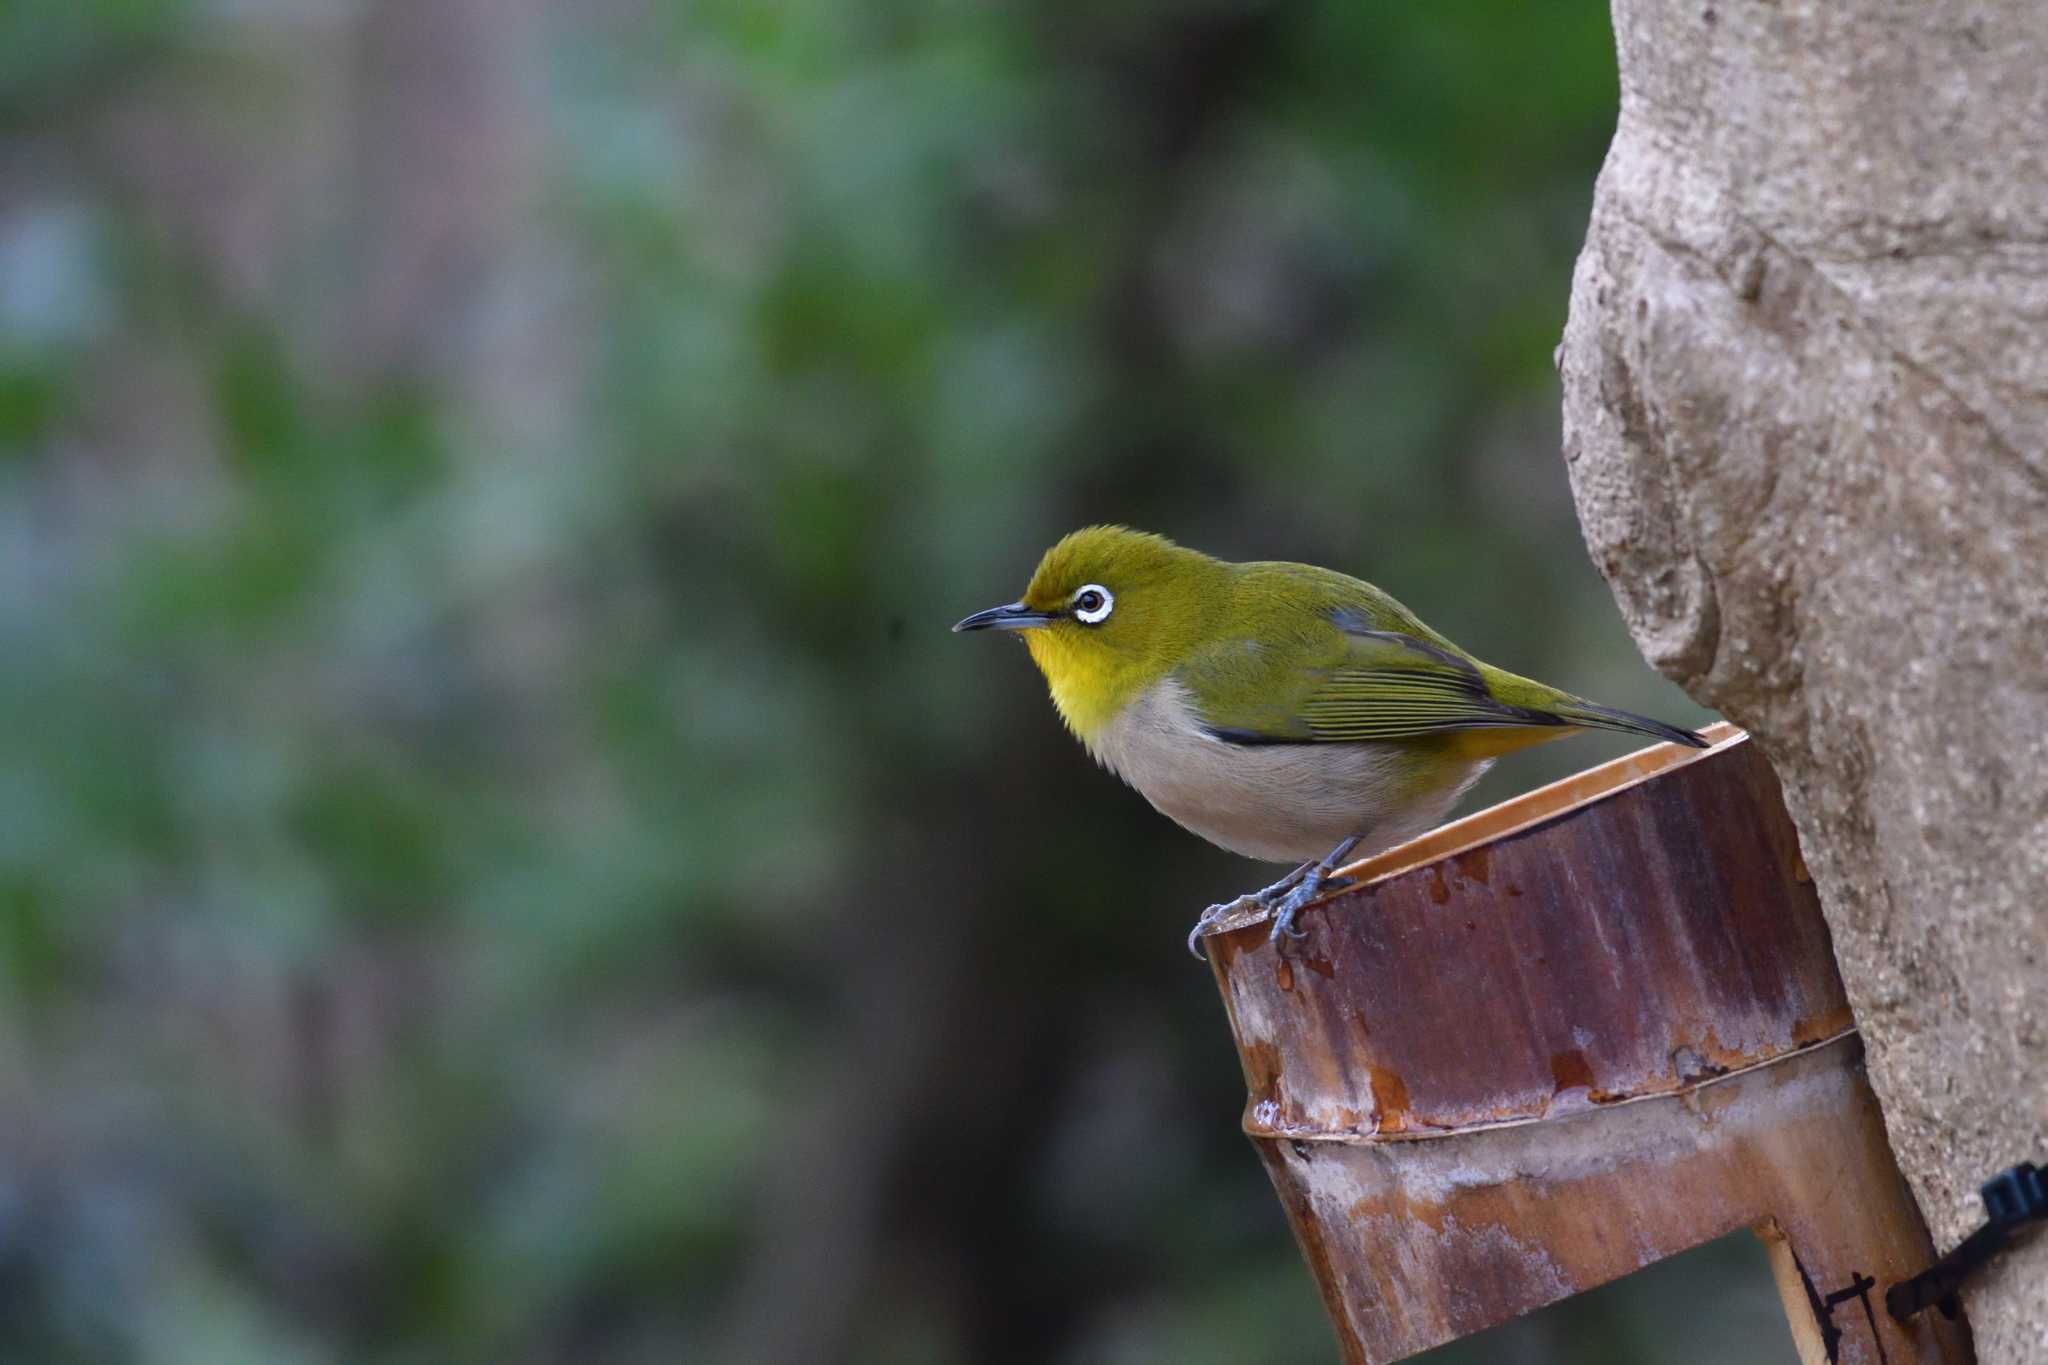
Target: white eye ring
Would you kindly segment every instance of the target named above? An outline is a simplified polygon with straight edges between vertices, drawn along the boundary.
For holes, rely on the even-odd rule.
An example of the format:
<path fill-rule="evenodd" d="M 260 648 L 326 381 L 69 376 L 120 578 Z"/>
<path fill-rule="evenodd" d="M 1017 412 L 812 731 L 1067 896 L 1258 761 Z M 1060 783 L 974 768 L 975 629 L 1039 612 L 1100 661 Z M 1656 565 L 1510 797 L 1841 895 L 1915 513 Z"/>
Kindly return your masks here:
<path fill-rule="evenodd" d="M 1088 584 L 1077 590 L 1070 600 L 1075 618 L 1082 623 L 1091 625 L 1100 623 L 1110 615 L 1115 605 L 1114 595 L 1107 589 L 1097 584 Z"/>

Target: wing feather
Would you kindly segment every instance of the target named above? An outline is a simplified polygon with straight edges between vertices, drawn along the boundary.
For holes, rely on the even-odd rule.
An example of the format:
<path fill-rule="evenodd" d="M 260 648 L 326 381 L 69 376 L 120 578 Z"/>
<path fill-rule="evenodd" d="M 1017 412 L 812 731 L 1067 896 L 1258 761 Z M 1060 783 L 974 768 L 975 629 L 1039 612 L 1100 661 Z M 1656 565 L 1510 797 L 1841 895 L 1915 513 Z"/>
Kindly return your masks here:
<path fill-rule="evenodd" d="M 1323 569 L 1283 562 L 1238 565 L 1232 607 L 1239 619 L 1261 622 L 1260 636 L 1232 636 L 1197 651 L 1173 671 L 1212 737 L 1235 744 L 1288 744 L 1420 740 L 1457 732 L 1520 730 L 1522 735 L 1472 736 L 1460 742 L 1463 751 L 1490 756 L 1573 729 L 1592 728 L 1638 734 L 1697 747 L 1707 743 L 1701 736 L 1650 718 L 1603 707 L 1544 684 L 1477 663 L 1383 592 L 1368 583 Z"/>
<path fill-rule="evenodd" d="M 1471 729 L 1562 725 L 1562 718 L 1505 703 L 1494 697 L 1477 665 L 1440 642 L 1403 631 L 1375 628 L 1353 611 L 1335 611 L 1322 619 L 1326 638 L 1294 641 L 1295 648 L 1278 652 L 1294 662 L 1282 664 L 1259 661 L 1262 651 L 1243 642 L 1199 654 L 1180 670 L 1212 736 L 1238 744 L 1333 743 L 1411 739 Z"/>

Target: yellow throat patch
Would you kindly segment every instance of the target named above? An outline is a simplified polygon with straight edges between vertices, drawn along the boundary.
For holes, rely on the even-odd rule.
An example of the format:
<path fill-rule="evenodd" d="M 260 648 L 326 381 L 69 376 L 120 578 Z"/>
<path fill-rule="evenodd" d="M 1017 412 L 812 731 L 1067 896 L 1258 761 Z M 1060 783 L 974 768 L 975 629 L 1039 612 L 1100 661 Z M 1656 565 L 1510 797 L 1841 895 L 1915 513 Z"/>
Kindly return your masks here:
<path fill-rule="evenodd" d="M 1019 633 L 1047 682 L 1052 699 L 1065 724 L 1085 744 L 1090 744 L 1143 687 L 1143 683 L 1115 658 L 1055 630 L 1032 630 Z"/>

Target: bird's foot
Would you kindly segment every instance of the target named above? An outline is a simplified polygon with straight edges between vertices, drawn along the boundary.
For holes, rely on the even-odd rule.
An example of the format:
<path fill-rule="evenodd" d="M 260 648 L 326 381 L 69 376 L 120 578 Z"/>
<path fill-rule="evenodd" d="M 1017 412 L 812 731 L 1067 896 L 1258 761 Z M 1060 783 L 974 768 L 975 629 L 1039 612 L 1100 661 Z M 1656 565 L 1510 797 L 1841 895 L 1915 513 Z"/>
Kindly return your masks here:
<path fill-rule="evenodd" d="M 1307 937 L 1306 931 L 1295 927 L 1300 910 L 1323 895 L 1346 888 L 1352 884 L 1351 879 L 1334 876 L 1334 869 L 1361 841 L 1355 836 L 1343 841 L 1320 861 L 1305 868 L 1295 885 L 1275 907 L 1269 940 L 1277 943 L 1283 936 L 1297 940 Z"/>
<path fill-rule="evenodd" d="M 1313 872 L 1307 876 L 1275 906 L 1269 940 L 1276 942 L 1283 936 L 1297 940 L 1307 937 L 1307 931 L 1297 928 L 1296 921 L 1301 910 L 1326 889 L 1325 879 L 1318 873 Z"/>
<path fill-rule="evenodd" d="M 1187 943 L 1190 953 L 1199 960 L 1207 960 L 1201 940 L 1206 931 L 1221 921 L 1240 912 L 1269 909 L 1315 867 L 1315 863 L 1304 863 L 1269 886 L 1208 907 L 1198 919 L 1188 935 Z"/>

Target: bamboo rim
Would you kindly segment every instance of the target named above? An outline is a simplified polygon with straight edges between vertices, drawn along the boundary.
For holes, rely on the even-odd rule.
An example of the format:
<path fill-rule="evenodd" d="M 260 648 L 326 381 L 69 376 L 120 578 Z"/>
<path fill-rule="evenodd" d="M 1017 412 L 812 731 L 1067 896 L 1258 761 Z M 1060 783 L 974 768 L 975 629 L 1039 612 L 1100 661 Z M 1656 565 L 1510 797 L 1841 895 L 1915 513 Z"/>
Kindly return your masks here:
<path fill-rule="evenodd" d="M 1499 840 L 1616 795 L 1653 778 L 1749 741 L 1748 733 L 1726 721 L 1716 721 L 1699 732 L 1710 742 L 1703 750 L 1665 741 L 1576 773 L 1435 828 L 1425 834 L 1339 868 L 1336 874 L 1360 885 L 1384 880 Z"/>

